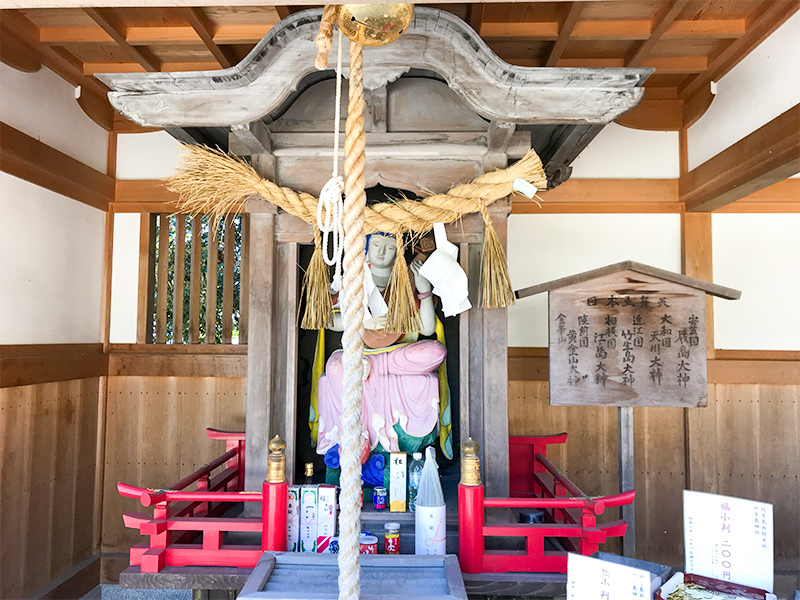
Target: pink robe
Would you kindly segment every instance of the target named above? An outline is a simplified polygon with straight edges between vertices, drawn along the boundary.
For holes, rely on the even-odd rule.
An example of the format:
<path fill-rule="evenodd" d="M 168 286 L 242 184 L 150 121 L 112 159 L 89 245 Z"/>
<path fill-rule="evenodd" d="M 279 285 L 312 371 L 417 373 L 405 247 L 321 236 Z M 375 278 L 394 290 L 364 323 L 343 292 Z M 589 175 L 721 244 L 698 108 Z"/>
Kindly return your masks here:
<path fill-rule="evenodd" d="M 370 373 L 364 384 L 362 411 L 362 429 L 369 434 L 370 449 L 374 450 L 378 443 L 387 451 L 400 451 L 394 425 L 398 423 L 407 434 L 416 437 L 423 437 L 435 429 L 439 418 L 439 380 L 437 371 L 446 356 L 446 347 L 436 340 L 424 340 L 365 355 L 370 363 Z M 343 391 L 342 376 L 342 351 L 338 350 L 332 354 L 326 365 L 325 374 L 319 378 L 319 426 L 316 452 L 323 454 L 341 440 L 341 403 Z"/>

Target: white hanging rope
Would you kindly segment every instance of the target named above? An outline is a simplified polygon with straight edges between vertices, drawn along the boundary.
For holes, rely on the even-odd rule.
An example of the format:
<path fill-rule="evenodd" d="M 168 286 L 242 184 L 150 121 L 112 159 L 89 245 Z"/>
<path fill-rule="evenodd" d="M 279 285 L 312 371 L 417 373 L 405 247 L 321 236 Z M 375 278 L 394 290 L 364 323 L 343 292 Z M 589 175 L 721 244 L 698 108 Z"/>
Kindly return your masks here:
<path fill-rule="evenodd" d="M 364 168 L 365 164 L 365 136 L 363 128 L 364 101 L 361 45 L 350 42 L 350 72 L 349 101 L 345 140 L 345 164 L 346 192 L 344 216 L 345 240 L 344 262 L 345 276 L 342 305 L 344 329 L 342 340 L 342 380 L 343 384 L 340 447 L 341 485 L 339 525 L 340 552 L 338 556 L 339 574 L 339 600 L 360 600 L 360 572 L 359 551 L 361 468 L 363 368 L 364 346 L 363 342 L 364 246 L 364 211 L 366 203 Z"/>
<path fill-rule="evenodd" d="M 325 185 L 321 191 L 317 209 L 317 226 L 322 233 L 322 249 L 324 262 L 329 266 L 335 266 L 331 288 L 338 293 L 342 288 L 342 266 L 344 234 L 342 224 L 344 180 L 338 173 L 340 125 L 342 54 L 342 32 L 339 28 L 336 75 L 336 92 L 334 122 L 333 164 L 332 177 Z M 328 250 L 328 235 L 332 236 L 332 248 L 329 256 Z"/>

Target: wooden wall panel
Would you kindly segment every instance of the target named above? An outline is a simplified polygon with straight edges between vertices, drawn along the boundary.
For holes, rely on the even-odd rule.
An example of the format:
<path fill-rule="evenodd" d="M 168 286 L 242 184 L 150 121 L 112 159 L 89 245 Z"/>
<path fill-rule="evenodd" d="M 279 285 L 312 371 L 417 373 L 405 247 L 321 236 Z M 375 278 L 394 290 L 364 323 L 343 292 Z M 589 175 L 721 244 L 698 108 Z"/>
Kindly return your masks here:
<path fill-rule="evenodd" d="M 654 408 L 634 408 L 634 460 L 636 499 L 635 504 L 637 528 L 636 533 L 637 556 L 655 562 L 677 566 L 683 564 L 682 493 L 685 482 L 684 429 L 682 408 Z"/>
<path fill-rule="evenodd" d="M 732 384 L 710 384 L 708 408 L 634 408 L 637 535 L 637 557 L 678 567 L 683 566 L 682 492 L 684 488 L 748 498 L 773 503 L 775 512 L 775 570 L 795 569 L 800 556 L 800 385 Z M 566 445 L 549 453 L 555 463 L 588 494 L 613 493 L 618 488 L 616 410 L 609 408 L 560 407 L 548 406 L 548 381 L 509 381 L 509 435 L 545 435 L 566 431 L 569 435 Z"/>
<path fill-rule="evenodd" d="M 246 382 L 244 378 L 200 377 L 109 377 L 106 458 L 104 482 L 102 552 L 124 552 L 133 544 L 143 541 L 137 532 L 123 527 L 122 512 L 144 512 L 136 500 L 121 498 L 116 489 L 117 482 L 122 481 L 135 485 L 158 488 L 168 486 L 224 452 L 223 442 L 207 440 L 205 427 L 244 431 Z"/>
<path fill-rule="evenodd" d="M 800 554 L 800 385 L 749 385 L 717 384 L 710 387 L 708 408 L 702 411 L 689 411 L 688 436 L 691 457 L 690 484 L 692 489 L 770 502 L 774 505 L 776 569 L 796 569 Z"/>
<path fill-rule="evenodd" d="M 0 390 L 0 439 L 3 451 L 0 455 L 0 569 L 0 598 L 25 597 L 92 555 L 94 499 L 95 454 L 98 414 L 99 378 L 84 379 L 4 388 Z"/>

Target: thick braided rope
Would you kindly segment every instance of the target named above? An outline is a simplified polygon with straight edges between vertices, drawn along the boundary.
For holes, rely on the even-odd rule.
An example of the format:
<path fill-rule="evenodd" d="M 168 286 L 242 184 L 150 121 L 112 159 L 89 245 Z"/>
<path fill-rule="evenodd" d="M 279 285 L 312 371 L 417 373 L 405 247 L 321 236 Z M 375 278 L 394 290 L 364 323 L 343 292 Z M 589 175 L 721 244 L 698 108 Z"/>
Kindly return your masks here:
<path fill-rule="evenodd" d="M 363 125 L 364 99 L 362 69 L 362 47 L 351 41 L 350 48 L 350 74 L 349 102 L 345 138 L 345 199 L 343 221 L 345 234 L 344 247 L 344 284 L 342 305 L 344 328 L 342 340 L 343 352 L 343 389 L 341 423 L 341 511 L 339 519 L 340 530 L 339 577 L 339 600 L 360 600 L 360 574 L 359 551 L 361 467 L 360 460 L 361 451 L 363 371 L 363 313 L 364 209 L 366 204 L 365 181 L 365 137 Z"/>
<path fill-rule="evenodd" d="M 323 10 L 319 31 L 316 40 L 316 45 L 318 53 L 315 59 L 315 67 L 319 70 L 326 70 L 328 62 L 327 57 L 333 45 L 333 29 L 336 18 L 336 13 L 337 7 L 334 5 L 326 5 Z"/>
<path fill-rule="evenodd" d="M 311 194 L 295 191 L 262 178 L 247 164 L 220 151 L 198 146 L 183 146 L 186 156 L 175 174 L 168 178 L 168 188 L 180 195 L 179 208 L 182 212 L 211 214 L 216 218 L 241 210 L 248 196 L 258 194 L 271 203 L 311 224 L 315 223 L 318 200 Z M 481 175 L 470 183 L 457 185 L 444 194 L 435 194 L 421 200 L 404 200 L 376 204 L 365 208 L 365 233 L 384 232 L 399 234 L 407 230 L 425 234 L 437 222 L 449 223 L 480 209 L 479 200 L 488 205 L 513 193 L 513 179 L 522 178 L 540 189 L 546 188 L 547 184 L 541 161 L 533 149 L 519 161 L 507 168 Z"/>

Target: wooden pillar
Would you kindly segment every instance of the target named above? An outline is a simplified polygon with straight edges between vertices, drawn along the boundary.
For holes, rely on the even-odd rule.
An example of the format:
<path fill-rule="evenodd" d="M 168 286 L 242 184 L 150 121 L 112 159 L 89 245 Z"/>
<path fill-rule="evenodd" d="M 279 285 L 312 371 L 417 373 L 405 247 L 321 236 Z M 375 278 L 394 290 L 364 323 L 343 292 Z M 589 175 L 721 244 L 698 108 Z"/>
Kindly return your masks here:
<path fill-rule="evenodd" d="M 275 271 L 273 281 L 273 313 L 274 323 L 272 333 L 272 368 L 274 375 L 272 381 L 272 396 L 274 408 L 270 428 L 270 435 L 278 435 L 286 441 L 285 455 L 287 468 L 286 476 L 289 483 L 293 482 L 295 467 L 295 454 L 297 421 L 305 419 L 297 414 L 297 380 L 298 358 L 297 345 L 298 339 L 297 328 L 298 286 L 298 244 L 294 242 L 278 242 L 275 251 Z"/>
<path fill-rule="evenodd" d="M 470 300 L 473 305 L 468 317 L 469 335 L 469 432 L 461 431 L 462 438 L 468 435 L 478 442 L 483 450 L 483 475 L 487 497 L 508 497 L 509 493 L 507 333 L 507 309 L 480 309 L 480 278 L 482 245 L 470 244 L 468 261 L 469 271 Z M 507 217 L 510 211 L 510 201 L 499 201 L 490 206 L 490 213 L 501 244 L 506 246 Z"/>
<path fill-rule="evenodd" d="M 245 490 L 259 490 L 265 480 L 272 413 L 273 373 L 272 369 L 273 351 L 273 290 L 275 255 L 275 211 L 269 212 L 251 212 L 250 217 L 248 260 L 249 282 L 249 312 L 246 424 Z"/>

